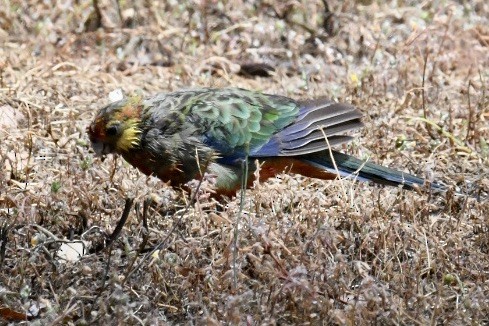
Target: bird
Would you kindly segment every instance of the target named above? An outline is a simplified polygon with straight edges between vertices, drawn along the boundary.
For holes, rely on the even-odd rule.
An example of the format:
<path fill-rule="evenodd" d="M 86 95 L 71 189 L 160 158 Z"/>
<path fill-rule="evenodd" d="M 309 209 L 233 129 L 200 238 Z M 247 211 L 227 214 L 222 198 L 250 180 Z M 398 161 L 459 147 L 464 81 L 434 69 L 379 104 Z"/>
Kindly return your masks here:
<path fill-rule="evenodd" d="M 262 182 L 284 172 L 325 180 L 330 180 L 354 175 L 357 180 L 392 186 L 398 186 L 410 190 L 424 186 L 443 191 L 443 185 L 433 182 L 428 182 L 417 176 L 354 157 L 331 148 L 352 141 L 351 132 L 363 127 L 362 112 L 353 105 L 333 101 L 325 97 L 303 100 L 238 88 L 201 88 L 181 90 L 144 97 L 138 95 L 125 97 L 100 109 L 86 130 L 95 154 L 104 157 L 108 154 L 120 155 L 129 163 L 145 174 L 155 176 L 175 188 L 186 188 L 190 181 L 209 175 L 213 177 L 213 187 L 217 197 L 233 197 L 240 188 L 253 186 L 255 170 L 259 168 L 259 180 Z"/>

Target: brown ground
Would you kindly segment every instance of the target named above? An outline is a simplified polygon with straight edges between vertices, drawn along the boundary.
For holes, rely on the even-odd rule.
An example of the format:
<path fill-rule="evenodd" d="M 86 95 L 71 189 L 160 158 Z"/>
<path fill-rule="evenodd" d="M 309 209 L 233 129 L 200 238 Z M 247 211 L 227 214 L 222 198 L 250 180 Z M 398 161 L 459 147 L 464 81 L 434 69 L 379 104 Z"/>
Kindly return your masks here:
<path fill-rule="evenodd" d="M 119 10 L 114 0 L 98 0 L 99 17 L 91 1 L 5 0 L 0 4 L 0 324 L 28 317 L 36 325 L 59 324 L 280 324 L 421 324 L 483 324 L 489 322 L 489 144 L 489 27 L 489 4 L 483 0 L 461 1 L 370 1 L 329 1 L 329 14 L 322 1 L 121 1 Z M 150 94 L 192 86 L 228 86 L 232 85 L 300 98 L 326 96 L 356 104 L 365 112 L 366 127 L 346 152 L 448 184 L 472 196 L 432 195 L 350 182 L 325 182 L 285 175 L 247 191 L 241 209 L 239 197 L 223 206 L 201 194 L 195 205 L 187 205 L 189 199 L 152 178 L 144 177 L 120 159 L 96 160 L 90 150 L 85 129 L 98 108 L 109 101 L 108 94 L 115 89 Z M 135 204 L 120 235 L 110 248 L 68 262 L 61 258 L 67 245 L 76 246 L 81 238 L 91 252 L 114 230 L 123 213 L 125 198 L 134 198 Z M 238 252 L 233 256 L 234 235 L 238 221 Z M 146 197 L 154 199 L 145 215 L 142 207 Z M 159 244 L 161 250 L 149 256 L 150 249 Z"/>

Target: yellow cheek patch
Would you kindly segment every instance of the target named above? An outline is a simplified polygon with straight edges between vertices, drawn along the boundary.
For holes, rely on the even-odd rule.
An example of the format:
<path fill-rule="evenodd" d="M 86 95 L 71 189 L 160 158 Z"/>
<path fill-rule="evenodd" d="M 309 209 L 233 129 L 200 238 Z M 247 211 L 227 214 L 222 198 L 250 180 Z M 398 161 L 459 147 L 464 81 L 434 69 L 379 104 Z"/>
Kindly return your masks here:
<path fill-rule="evenodd" d="M 141 130 L 137 127 L 140 121 L 139 119 L 131 119 L 126 122 L 127 126 L 126 127 L 117 141 L 116 145 L 117 151 L 128 151 L 134 147 L 139 147 Z"/>

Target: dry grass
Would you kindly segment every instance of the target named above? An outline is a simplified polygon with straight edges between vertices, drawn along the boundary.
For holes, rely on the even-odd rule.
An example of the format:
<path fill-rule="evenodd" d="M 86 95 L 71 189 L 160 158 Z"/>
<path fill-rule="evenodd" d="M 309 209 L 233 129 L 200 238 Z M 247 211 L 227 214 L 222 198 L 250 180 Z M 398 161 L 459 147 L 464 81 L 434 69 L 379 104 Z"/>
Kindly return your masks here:
<path fill-rule="evenodd" d="M 61 2 L 0 0 L 0 320 L 30 317 L 32 324 L 282 324 L 487 324 L 489 312 L 489 162 L 489 94 L 489 5 L 484 0 L 428 2 L 406 1 L 369 1 L 329 2 L 332 16 L 325 12 L 323 1 L 122 1 L 118 9 L 115 0 L 98 0 L 99 18 L 90 0 Z M 86 125 L 113 89 L 149 94 L 192 86 L 226 86 L 230 85 L 299 97 L 328 96 L 353 103 L 365 111 L 367 128 L 345 151 L 455 186 L 472 196 L 430 195 L 354 183 L 326 182 L 283 176 L 246 192 L 242 208 L 238 198 L 221 205 L 200 194 L 196 204 L 188 206 L 188 198 L 141 174 L 120 159 L 101 162 L 92 156 L 85 132 Z M 109 248 L 72 262 L 59 258 L 61 246 L 83 240 L 90 252 L 112 232 L 123 213 L 125 198 L 133 198 L 137 209 L 132 209 L 117 241 Z M 269 77 L 244 75 L 250 62 L 276 68 Z M 233 259 L 234 230 L 239 216 L 238 251 Z M 154 201 L 143 215 L 143 203 L 148 197 Z M 147 257 L 149 250 L 159 244 L 161 250 Z"/>

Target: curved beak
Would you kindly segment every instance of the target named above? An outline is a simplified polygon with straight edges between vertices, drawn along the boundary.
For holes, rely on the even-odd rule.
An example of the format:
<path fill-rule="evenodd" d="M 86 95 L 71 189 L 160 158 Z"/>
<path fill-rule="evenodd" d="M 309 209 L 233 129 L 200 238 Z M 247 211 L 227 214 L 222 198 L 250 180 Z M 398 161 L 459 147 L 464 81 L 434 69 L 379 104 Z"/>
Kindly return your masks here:
<path fill-rule="evenodd" d="M 100 157 L 103 159 L 107 154 L 111 153 L 111 151 L 110 147 L 102 142 L 95 141 L 91 141 L 91 144 L 95 154 L 95 156 Z"/>

